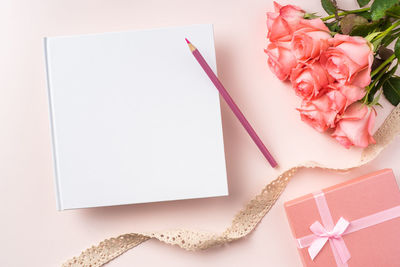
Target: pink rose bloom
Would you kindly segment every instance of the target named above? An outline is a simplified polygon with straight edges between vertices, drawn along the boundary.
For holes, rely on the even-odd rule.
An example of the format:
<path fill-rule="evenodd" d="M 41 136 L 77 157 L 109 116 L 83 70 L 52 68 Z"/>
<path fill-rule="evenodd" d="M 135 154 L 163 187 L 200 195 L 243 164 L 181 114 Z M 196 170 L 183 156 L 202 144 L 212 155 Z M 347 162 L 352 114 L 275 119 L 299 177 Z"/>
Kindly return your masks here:
<path fill-rule="evenodd" d="M 323 88 L 327 86 L 330 82 L 330 78 L 326 72 L 317 60 L 312 62 L 303 64 L 299 64 L 295 69 L 293 69 L 290 77 L 293 87 L 296 93 L 300 97 L 305 100 L 309 100 L 314 98 L 318 96 Z"/>
<path fill-rule="evenodd" d="M 290 41 L 292 37 L 293 32 L 297 29 L 299 20 L 302 19 L 305 13 L 300 7 L 289 5 L 282 6 L 275 2 L 274 3 L 275 12 L 268 12 L 267 17 L 268 39 L 273 42 L 276 41 Z"/>
<path fill-rule="evenodd" d="M 328 85 L 328 90 L 339 91 L 346 99 L 346 101 L 344 105 L 344 108 L 346 108 L 355 102 L 361 99 L 365 96 L 366 92 L 365 88 L 363 88 L 353 85 L 343 85 L 336 83 L 335 83 Z"/>
<path fill-rule="evenodd" d="M 322 52 L 326 50 L 329 46 L 328 39 L 332 38 L 331 37 L 329 29 L 326 26 L 321 19 L 314 19 L 310 20 L 302 19 L 299 22 L 299 29 L 293 34 L 292 43 L 292 48 L 297 59 L 300 61 L 304 62 L 310 59 L 318 58 Z"/>
<path fill-rule="evenodd" d="M 373 57 L 373 53 L 367 40 L 361 37 L 336 34 L 334 38 L 328 39 L 331 47 L 321 54 L 320 60 L 322 65 L 326 68 L 330 76 L 331 76 L 341 84 L 352 84 L 361 87 L 368 86 L 371 80 L 370 74 Z"/>
<path fill-rule="evenodd" d="M 372 130 L 374 125 L 376 114 L 375 109 L 362 104 L 363 103 L 356 102 L 347 108 L 343 116 L 342 115 L 339 121 L 338 121 L 336 129 L 332 135 L 338 142 L 347 148 L 349 148 L 354 145 L 360 147 L 365 148 L 371 143 L 376 143 L 372 135 Z"/>
<path fill-rule="evenodd" d="M 289 76 L 293 68 L 295 68 L 297 64 L 297 61 L 290 48 L 289 42 L 278 42 L 276 43 L 270 43 L 265 51 L 268 56 L 268 64 L 273 73 L 281 80 L 286 80 Z"/>
<path fill-rule="evenodd" d="M 335 128 L 336 120 L 338 113 L 343 111 L 344 105 L 347 99 L 338 91 L 331 91 L 318 98 L 310 101 L 303 101 L 301 107 L 302 108 L 298 108 L 302 120 L 320 132 L 324 132 L 329 128 Z"/>

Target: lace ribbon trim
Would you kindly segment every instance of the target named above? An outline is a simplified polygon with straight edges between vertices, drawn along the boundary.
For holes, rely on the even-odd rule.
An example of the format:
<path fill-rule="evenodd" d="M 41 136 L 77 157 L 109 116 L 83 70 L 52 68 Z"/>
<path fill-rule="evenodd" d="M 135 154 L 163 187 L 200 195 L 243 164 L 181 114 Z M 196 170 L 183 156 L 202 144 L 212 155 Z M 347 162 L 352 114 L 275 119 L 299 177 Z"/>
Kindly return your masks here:
<path fill-rule="evenodd" d="M 224 232 L 217 234 L 208 232 L 204 232 L 185 230 L 174 230 L 158 232 L 140 233 L 132 233 L 124 234 L 114 238 L 106 239 L 97 245 L 87 249 L 78 256 L 69 260 L 62 265 L 63 267 L 80 266 L 87 266 L 96 267 L 101 266 L 112 260 L 130 249 L 150 239 L 156 239 L 167 244 L 176 245 L 184 249 L 193 251 L 198 250 L 202 250 L 218 246 L 240 239 L 252 232 L 260 221 L 268 212 L 285 189 L 289 181 L 300 169 L 307 168 L 316 168 L 334 171 L 347 171 L 351 169 L 359 167 L 375 159 L 393 140 L 400 132 L 400 105 L 397 105 L 374 135 L 377 144 L 368 146 L 363 152 L 360 160 L 356 165 L 340 168 L 334 168 L 322 165 L 315 162 L 309 162 L 290 168 L 282 173 L 274 180 L 263 188 L 260 194 L 256 195 L 245 207 L 236 214 L 230 226 L 228 226 Z"/>

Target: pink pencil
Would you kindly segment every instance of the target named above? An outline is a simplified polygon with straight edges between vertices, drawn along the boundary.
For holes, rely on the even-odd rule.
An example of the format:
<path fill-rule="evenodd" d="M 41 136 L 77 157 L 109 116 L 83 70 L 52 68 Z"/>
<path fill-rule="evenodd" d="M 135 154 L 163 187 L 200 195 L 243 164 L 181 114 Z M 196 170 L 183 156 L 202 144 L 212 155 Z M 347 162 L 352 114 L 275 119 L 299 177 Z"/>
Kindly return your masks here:
<path fill-rule="evenodd" d="M 277 165 L 277 163 L 273 157 L 263 143 L 257 134 L 238 107 L 217 77 L 195 46 L 191 44 L 189 40 L 185 38 L 186 41 L 192 53 L 220 93 L 233 112 L 239 120 L 248 133 L 272 167 L 275 168 Z"/>

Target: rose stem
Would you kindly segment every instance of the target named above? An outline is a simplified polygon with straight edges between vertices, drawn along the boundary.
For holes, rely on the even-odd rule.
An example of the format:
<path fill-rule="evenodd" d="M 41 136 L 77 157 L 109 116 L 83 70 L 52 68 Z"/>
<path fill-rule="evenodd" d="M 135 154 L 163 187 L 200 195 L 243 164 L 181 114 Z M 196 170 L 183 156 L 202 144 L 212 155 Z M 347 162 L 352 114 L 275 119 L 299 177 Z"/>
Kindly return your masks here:
<path fill-rule="evenodd" d="M 338 13 L 337 15 L 341 16 L 349 14 L 359 13 L 370 10 L 370 8 L 368 7 L 366 8 L 365 8 L 353 10 L 346 11 Z M 320 19 L 323 21 L 329 20 L 330 19 L 335 18 L 335 14 L 333 14 L 331 15 Z"/>
<path fill-rule="evenodd" d="M 395 58 L 396 57 L 395 54 L 393 54 L 380 65 L 373 71 L 371 73 L 371 77 L 373 77 L 388 64 L 392 62 Z"/>
<path fill-rule="evenodd" d="M 391 32 L 391 30 L 400 25 L 400 21 L 398 21 L 389 27 L 384 31 L 378 35 L 374 38 L 373 37 L 373 41 L 377 40 L 384 37 L 389 33 Z"/>
<path fill-rule="evenodd" d="M 388 65 L 382 70 L 384 71 L 381 71 L 377 77 L 371 84 L 366 87 L 366 93 L 364 97 L 364 99 L 363 101 L 365 105 L 368 101 L 369 95 L 369 94 L 371 90 L 379 80 L 386 72 L 390 67 L 390 65 Z"/>

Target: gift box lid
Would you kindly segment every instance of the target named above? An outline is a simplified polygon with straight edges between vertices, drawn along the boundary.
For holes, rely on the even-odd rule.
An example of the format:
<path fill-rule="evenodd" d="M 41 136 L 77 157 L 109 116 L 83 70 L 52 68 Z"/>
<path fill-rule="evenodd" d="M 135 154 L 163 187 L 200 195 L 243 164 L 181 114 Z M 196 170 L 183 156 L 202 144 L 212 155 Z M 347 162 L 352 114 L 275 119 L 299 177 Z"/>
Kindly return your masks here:
<path fill-rule="evenodd" d="M 350 222 L 400 205 L 400 192 L 393 173 L 391 169 L 385 169 L 342 183 L 321 190 L 325 197 L 332 219 L 335 224 L 342 217 Z M 351 254 L 351 258 L 348 262 L 349 266 L 399 266 L 400 260 L 400 218 L 396 218 L 343 236 L 346 245 Z M 293 235 L 296 239 L 313 234 L 309 227 L 316 221 L 323 222 L 314 197 L 314 193 L 286 202 L 284 206 Z M 337 266 L 332 252 L 328 245 L 325 245 L 313 262 L 306 248 L 299 248 L 300 255 L 305 266 Z"/>

